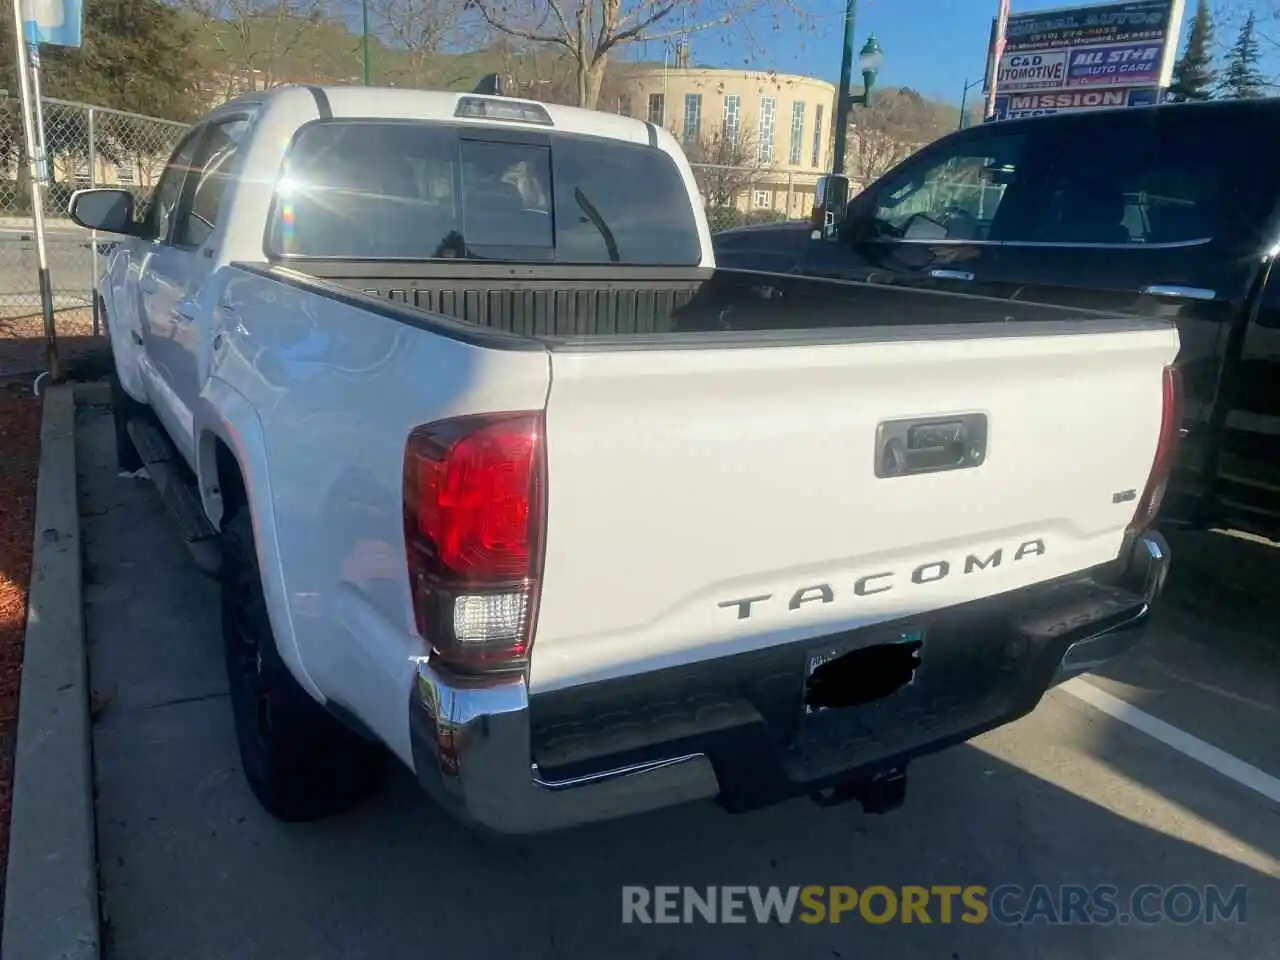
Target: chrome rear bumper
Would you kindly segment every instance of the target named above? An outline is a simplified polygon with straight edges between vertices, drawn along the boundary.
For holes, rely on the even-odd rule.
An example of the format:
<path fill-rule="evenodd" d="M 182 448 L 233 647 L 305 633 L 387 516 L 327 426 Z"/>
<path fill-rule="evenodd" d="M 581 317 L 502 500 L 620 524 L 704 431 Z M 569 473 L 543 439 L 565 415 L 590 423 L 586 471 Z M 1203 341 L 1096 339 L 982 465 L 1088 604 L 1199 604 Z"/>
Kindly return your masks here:
<path fill-rule="evenodd" d="M 1052 683 L 1056 685 L 1075 676 L 1095 670 L 1131 648 L 1144 635 L 1150 609 L 1163 590 L 1171 557 L 1168 544 L 1158 532 L 1150 531 L 1139 538 L 1134 545 L 1128 566 L 1122 579 L 1122 584 L 1145 598 L 1145 609 L 1134 621 L 1072 643 L 1063 655 Z"/>
<path fill-rule="evenodd" d="M 420 664 L 410 700 L 410 731 L 416 775 L 427 792 L 446 809 L 464 821 L 500 833 L 534 833 L 649 811 L 690 801 L 718 797 L 737 784 L 720 783 L 716 772 L 753 770 L 776 781 L 785 777 L 770 768 L 771 741 L 745 726 L 737 739 L 718 730 L 715 749 L 706 744 L 706 753 L 684 746 L 657 744 L 644 759 L 607 758 L 589 773 L 556 779 L 543 775 L 535 762 L 529 696 L 524 677 L 480 685 L 442 674 L 427 662 Z M 850 776 L 874 774 L 877 766 L 904 766 L 908 759 L 961 741 L 1031 711 L 1048 687 L 1096 667 L 1130 647 L 1143 635 L 1151 606 L 1163 588 L 1169 561 L 1169 548 L 1157 533 L 1138 538 L 1117 587 L 1103 588 L 1128 597 L 1119 615 L 1089 620 L 1088 605 L 1049 610 L 1038 631 L 1021 640 L 1025 663 L 1008 672 L 1009 693 L 984 715 L 957 713 L 952 726 L 935 731 L 926 742 L 903 738 L 874 745 L 875 754 L 849 758 Z M 809 793 L 813 784 L 785 782 L 761 795 L 782 796 L 788 788 Z M 726 761 L 726 750 L 737 754 L 733 762 Z"/>
<path fill-rule="evenodd" d="M 411 735 L 417 778 L 435 800 L 461 819 L 501 833 L 532 833 L 619 817 L 715 796 L 720 788 L 708 758 L 701 754 L 678 755 L 664 760 L 620 767 L 600 774 L 563 781 L 544 780 L 532 759 L 527 688 L 522 676 L 495 687 L 469 688 L 441 677 L 428 663 L 420 666 L 411 705 Z"/>

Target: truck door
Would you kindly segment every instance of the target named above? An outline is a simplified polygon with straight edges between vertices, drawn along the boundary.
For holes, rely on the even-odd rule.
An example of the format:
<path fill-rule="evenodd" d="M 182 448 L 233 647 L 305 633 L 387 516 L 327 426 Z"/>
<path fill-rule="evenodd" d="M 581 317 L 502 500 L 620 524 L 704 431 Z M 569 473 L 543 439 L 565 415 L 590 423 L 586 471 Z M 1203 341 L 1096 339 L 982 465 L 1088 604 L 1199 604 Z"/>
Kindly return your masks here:
<path fill-rule="evenodd" d="M 172 403 L 169 387 L 173 377 L 168 368 L 174 357 L 168 342 L 172 334 L 167 307 L 172 300 L 168 291 L 161 288 L 161 281 L 173 273 L 172 259 L 177 255 L 170 245 L 175 213 L 186 186 L 197 149 L 206 132 L 204 126 L 198 126 L 179 142 L 159 180 L 147 212 L 143 240 L 136 246 L 136 307 L 146 358 L 143 369 L 153 410 L 174 438 L 182 438 L 191 432 L 191 424 Z"/>
<path fill-rule="evenodd" d="M 1208 107 L 1134 108 L 1051 119 L 1041 124 L 1055 133 L 1052 167 L 1035 201 L 999 223 L 1000 256 L 988 277 L 1001 296 L 1109 312 L 1162 316 L 1177 323 L 1181 341 L 1179 360 L 1186 400 L 1183 447 L 1169 505 L 1176 510 L 1180 499 L 1190 507 L 1208 490 L 1213 478 L 1214 410 L 1221 393 L 1222 361 L 1232 323 L 1241 317 L 1259 272 L 1260 226 L 1276 199 L 1268 194 L 1265 152 L 1234 105 Z"/>
<path fill-rule="evenodd" d="M 950 136 L 903 162 L 852 200 L 844 232 L 839 241 L 812 240 L 803 272 L 807 274 L 981 295 L 990 293 L 1001 221 L 1011 216 L 1031 196 L 1047 162 L 1034 130 L 1011 130 L 989 126 Z"/>
<path fill-rule="evenodd" d="M 169 219 L 167 236 L 150 255 L 140 277 L 148 342 L 148 352 L 162 381 L 161 390 L 175 420 L 173 437 L 190 460 L 193 452 L 192 411 L 199 387 L 198 359 L 207 336 L 207 310 L 201 307 L 198 294 L 216 266 L 214 242 L 221 204 L 238 144 L 249 122 L 244 116 L 217 119 L 204 125 L 203 133 L 187 156 L 187 171 Z"/>

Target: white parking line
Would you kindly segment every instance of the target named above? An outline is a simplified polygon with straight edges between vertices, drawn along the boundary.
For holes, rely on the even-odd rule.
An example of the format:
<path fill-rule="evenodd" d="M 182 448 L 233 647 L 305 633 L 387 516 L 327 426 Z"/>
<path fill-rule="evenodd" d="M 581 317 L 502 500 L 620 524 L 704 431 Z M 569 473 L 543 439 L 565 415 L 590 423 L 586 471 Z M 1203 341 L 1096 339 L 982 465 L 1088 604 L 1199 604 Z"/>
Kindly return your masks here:
<path fill-rule="evenodd" d="M 1145 712 L 1101 689 L 1082 678 L 1078 677 L 1061 684 L 1057 689 L 1069 694 L 1114 718 L 1144 733 L 1236 782 L 1266 797 L 1276 803 L 1280 803 L 1280 780 L 1208 743 Z"/>

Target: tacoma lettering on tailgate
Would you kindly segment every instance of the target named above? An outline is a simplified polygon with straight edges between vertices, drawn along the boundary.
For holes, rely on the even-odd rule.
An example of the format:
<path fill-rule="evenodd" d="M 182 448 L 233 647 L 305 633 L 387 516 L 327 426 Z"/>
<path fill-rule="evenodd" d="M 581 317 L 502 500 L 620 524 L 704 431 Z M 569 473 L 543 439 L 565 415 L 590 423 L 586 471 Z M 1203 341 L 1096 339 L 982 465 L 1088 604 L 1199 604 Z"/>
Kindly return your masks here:
<path fill-rule="evenodd" d="M 902 571 L 889 570 L 865 575 L 854 581 L 851 592 L 856 596 L 867 596 L 889 592 L 903 585 L 915 586 L 933 583 L 955 575 L 970 575 L 999 567 L 1005 560 L 1005 548 L 997 548 L 985 557 L 974 553 L 967 553 L 962 562 L 954 563 L 948 560 L 936 560 L 920 564 L 907 575 Z M 837 593 L 829 582 L 799 586 L 790 595 L 787 606 L 792 612 L 811 602 L 833 603 Z M 736 610 L 737 620 L 748 619 L 753 615 L 753 606 L 774 599 L 775 594 L 769 593 L 719 602 L 718 607 Z M 1012 552 L 1012 562 L 1046 554 L 1046 545 L 1042 539 L 1033 539 L 1019 544 Z"/>

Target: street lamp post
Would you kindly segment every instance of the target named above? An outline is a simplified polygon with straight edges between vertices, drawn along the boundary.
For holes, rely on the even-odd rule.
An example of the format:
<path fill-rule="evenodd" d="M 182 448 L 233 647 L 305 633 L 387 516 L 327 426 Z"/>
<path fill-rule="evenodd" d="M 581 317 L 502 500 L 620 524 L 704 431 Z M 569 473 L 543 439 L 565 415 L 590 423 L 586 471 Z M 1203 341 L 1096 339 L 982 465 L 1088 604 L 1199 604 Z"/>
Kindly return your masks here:
<path fill-rule="evenodd" d="M 967 116 L 966 111 L 968 91 L 974 87 L 984 82 L 984 78 L 980 78 L 971 82 L 966 78 L 962 93 L 962 98 L 960 104 L 960 112 L 958 129 L 963 130 L 967 125 Z"/>
<path fill-rule="evenodd" d="M 840 86 L 837 101 L 833 172 L 838 175 L 844 173 L 847 139 L 847 131 L 851 109 L 854 104 L 871 106 L 875 81 L 883 61 L 883 53 L 874 35 L 870 35 L 858 56 L 864 84 L 863 94 L 853 97 L 849 89 L 851 79 L 857 0 L 847 0 L 845 15 Z"/>

